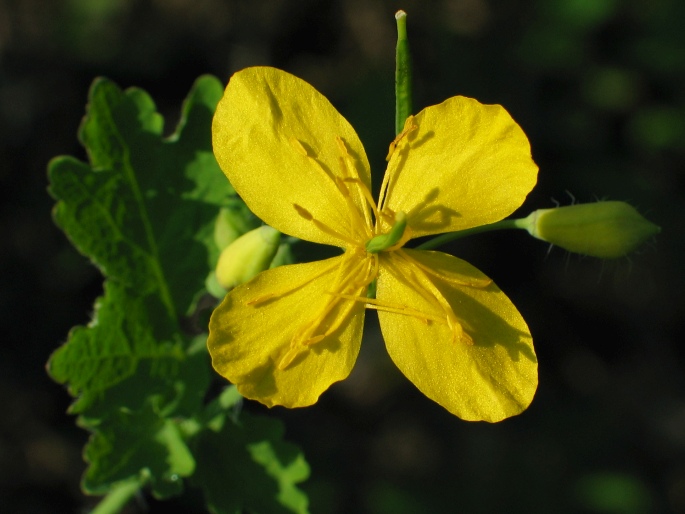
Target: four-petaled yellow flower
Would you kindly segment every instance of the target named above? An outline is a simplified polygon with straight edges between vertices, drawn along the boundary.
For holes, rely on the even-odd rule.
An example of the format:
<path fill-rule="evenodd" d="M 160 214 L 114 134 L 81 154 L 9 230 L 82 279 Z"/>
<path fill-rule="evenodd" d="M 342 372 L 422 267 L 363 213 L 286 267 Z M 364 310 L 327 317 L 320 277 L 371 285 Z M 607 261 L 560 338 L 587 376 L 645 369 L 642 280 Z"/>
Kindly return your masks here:
<path fill-rule="evenodd" d="M 240 394 L 270 406 L 302 407 L 315 403 L 322 392 L 351 372 L 360 348 L 365 307 L 377 310 L 388 353 L 397 366 L 423 393 L 462 419 L 496 421 L 519 413 L 529 405 L 537 386 L 537 363 L 528 326 L 511 302 L 489 278 L 468 263 L 445 253 L 403 248 L 410 238 L 461 230 L 496 222 L 519 208 L 536 181 L 537 172 L 525 134 L 500 105 L 482 105 L 473 99 L 455 96 L 408 119 L 403 131 L 390 146 L 389 161 L 377 205 L 371 195 L 370 165 L 356 132 L 327 99 L 306 82 L 277 69 L 256 66 L 234 74 L 218 106 L 212 126 L 215 157 L 235 189 L 256 215 L 279 231 L 312 242 L 342 247 L 344 254 L 321 261 L 284 266 L 266 271 L 230 292 L 211 317 L 208 345 L 215 370 L 239 387 Z M 377 280 L 376 299 L 365 297 L 373 280 Z"/>

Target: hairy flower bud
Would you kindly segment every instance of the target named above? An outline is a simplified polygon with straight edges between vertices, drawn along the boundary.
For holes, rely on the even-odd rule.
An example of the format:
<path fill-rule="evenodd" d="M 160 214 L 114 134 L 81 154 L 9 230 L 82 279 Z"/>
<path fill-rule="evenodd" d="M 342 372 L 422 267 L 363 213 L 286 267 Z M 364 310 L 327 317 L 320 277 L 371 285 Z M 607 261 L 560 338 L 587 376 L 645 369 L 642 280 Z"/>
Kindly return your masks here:
<path fill-rule="evenodd" d="M 532 236 L 551 243 L 572 252 L 608 259 L 625 256 L 659 232 L 660 228 L 643 217 L 628 203 L 617 201 L 600 202 L 533 211 L 526 219 L 528 231 Z"/>
<path fill-rule="evenodd" d="M 269 226 L 262 226 L 241 236 L 224 249 L 219 258 L 216 269 L 216 277 L 220 285 L 227 290 L 246 282 L 262 271 L 268 269 L 279 247 L 280 239 L 280 232 Z"/>

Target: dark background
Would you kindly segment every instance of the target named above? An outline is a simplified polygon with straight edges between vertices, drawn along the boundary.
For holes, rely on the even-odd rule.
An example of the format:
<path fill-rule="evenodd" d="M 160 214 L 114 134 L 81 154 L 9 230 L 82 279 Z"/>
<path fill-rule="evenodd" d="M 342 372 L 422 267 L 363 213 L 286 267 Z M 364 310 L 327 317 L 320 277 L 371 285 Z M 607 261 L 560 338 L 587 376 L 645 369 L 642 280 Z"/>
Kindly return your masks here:
<path fill-rule="evenodd" d="M 505 106 L 528 134 L 540 170 L 539 183 L 520 212 L 601 198 L 629 201 L 664 231 L 630 258 L 607 262 L 568 254 L 517 232 L 482 234 L 446 247 L 493 277 L 519 308 L 532 329 L 539 359 L 540 387 L 532 406 L 520 416 L 495 425 L 462 422 L 422 396 L 395 370 L 383 348 L 374 314 L 367 315 L 367 335 L 360 360 L 350 379 L 332 387 L 315 407 L 267 412 L 284 420 L 288 439 L 301 445 L 312 468 L 312 478 L 304 484 L 314 513 L 570 512 L 617 513 L 685 512 L 685 425 L 683 255 L 685 168 L 685 3 L 680 0 L 452 0 L 408 1 L 36 0 L 1 0 L 0 5 L 0 367 L 0 511 L 11 513 L 81 512 L 95 501 L 81 495 L 78 484 L 84 465 L 80 453 L 87 436 L 65 412 L 71 398 L 45 375 L 44 364 L 74 324 L 87 324 L 95 297 L 101 292 L 101 277 L 52 223 L 45 171 L 48 160 L 59 153 L 85 157 L 75 137 L 92 79 L 103 74 L 124 87 L 141 86 L 153 96 L 172 131 L 183 99 L 197 75 L 211 72 L 226 82 L 232 72 L 255 63 L 274 65 L 302 77 L 323 92 L 354 125 L 365 144 L 378 183 L 384 169 L 383 157 L 393 134 L 394 11 L 405 8 L 414 60 L 416 111 L 458 93 Z M 159 504 L 147 499 L 149 512 L 198 512 L 190 499 Z M 127 512 L 144 512 L 144 506 L 132 506 Z"/>

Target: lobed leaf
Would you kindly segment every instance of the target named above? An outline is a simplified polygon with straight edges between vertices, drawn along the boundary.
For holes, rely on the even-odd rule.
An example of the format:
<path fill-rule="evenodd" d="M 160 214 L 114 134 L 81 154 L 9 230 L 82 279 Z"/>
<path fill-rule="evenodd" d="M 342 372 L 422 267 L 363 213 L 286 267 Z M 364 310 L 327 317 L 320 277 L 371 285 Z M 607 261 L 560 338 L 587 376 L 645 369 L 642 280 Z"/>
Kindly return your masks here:
<path fill-rule="evenodd" d="M 214 222 L 220 207 L 231 199 L 232 189 L 218 167 L 212 153 L 210 131 L 212 114 L 223 90 L 221 83 L 214 77 L 201 77 L 195 84 L 183 106 L 181 119 L 175 132 L 166 139 L 162 136 L 163 120 L 149 96 L 139 88 L 123 91 L 107 79 L 97 79 L 91 88 L 89 105 L 78 136 L 88 151 L 90 165 L 69 157 L 58 157 L 49 164 L 50 192 L 58 201 L 53 213 L 55 220 L 79 250 L 101 269 L 106 278 L 104 296 L 97 301 L 92 322 L 86 327 L 75 327 L 66 343 L 54 353 L 49 362 L 49 371 L 55 380 L 68 385 L 72 395 L 81 397 L 72 410 L 80 413 L 102 392 L 132 375 L 143 361 L 155 362 L 155 372 L 163 374 L 183 362 L 188 339 L 181 334 L 181 320 L 191 309 L 218 252 L 213 238 Z"/>
<path fill-rule="evenodd" d="M 119 410 L 102 424 L 91 438 L 85 452 L 85 458 L 91 463 L 83 479 L 83 487 L 86 492 L 93 494 L 105 494 L 113 484 L 137 475 L 142 483 L 150 481 L 154 492 L 158 491 L 158 496 L 165 497 L 181 491 L 182 483 L 181 478 L 191 475 L 195 468 L 195 459 L 187 446 L 177 425 L 171 420 L 157 412 L 152 402 L 148 401 L 143 408 L 137 411 Z"/>
<path fill-rule="evenodd" d="M 190 482 L 202 488 L 210 511 L 215 514 L 234 514 L 244 512 L 293 513 L 306 514 L 308 510 L 308 498 L 296 485 L 309 477 L 309 467 L 300 451 L 295 445 L 282 441 L 283 427 L 279 420 L 253 416 L 241 412 L 239 420 L 226 419 L 216 431 L 206 430 L 200 433 L 195 443 L 196 470 Z"/>
<path fill-rule="evenodd" d="M 169 138 L 163 138 L 163 120 L 150 97 L 140 89 L 124 91 L 107 79 L 96 79 L 90 91 L 89 105 L 78 135 L 89 156 L 88 165 L 71 157 L 58 157 L 49 164 L 50 192 L 57 200 L 53 217 L 79 251 L 89 258 L 105 275 L 104 294 L 97 301 L 90 324 L 73 328 L 66 343 L 52 354 L 47 370 L 55 380 L 66 385 L 76 400 L 71 411 L 80 414 L 79 423 L 93 433 L 84 453 L 89 465 L 83 481 L 86 492 L 104 494 L 114 483 L 134 477 L 152 484 L 153 492 L 161 497 L 179 493 L 183 478 L 194 471 L 194 460 L 176 423 L 179 416 L 191 416 L 200 411 L 211 373 L 205 348 L 206 334 L 194 338 L 185 329 L 186 319 L 219 252 L 213 237 L 215 219 L 221 206 L 239 201 L 213 158 L 210 133 L 211 118 L 224 87 L 213 77 L 198 78 L 183 106 L 181 119 L 175 132 Z"/>
<path fill-rule="evenodd" d="M 100 269 L 105 277 L 103 294 L 96 302 L 91 323 L 71 329 L 67 342 L 54 352 L 48 364 L 48 373 L 77 399 L 70 410 L 79 414 L 79 424 L 93 433 L 83 455 L 89 464 L 83 480 L 84 492 L 104 495 L 119 483 L 149 484 L 155 497 L 165 498 L 182 492 L 184 478 L 193 476 L 193 482 L 204 489 L 210 509 L 218 514 L 247 508 L 261 512 L 307 512 L 307 497 L 296 487 L 310 472 L 299 450 L 282 440 L 282 426 L 276 421 L 242 415 L 239 422 L 228 414 L 242 399 L 232 387 L 204 408 L 203 404 L 211 373 L 206 347 L 206 333 L 195 334 L 189 315 L 194 312 L 223 246 L 257 222 L 237 196 L 216 163 L 211 148 L 211 118 L 224 87 L 213 77 L 198 78 L 183 106 L 180 122 L 172 136 L 163 137 L 164 121 L 148 94 L 136 88 L 123 91 L 107 79 L 97 79 L 91 88 L 87 112 L 78 134 L 88 153 L 89 164 L 70 157 L 57 157 L 49 163 L 50 193 L 57 199 L 53 217 L 75 246 Z"/>

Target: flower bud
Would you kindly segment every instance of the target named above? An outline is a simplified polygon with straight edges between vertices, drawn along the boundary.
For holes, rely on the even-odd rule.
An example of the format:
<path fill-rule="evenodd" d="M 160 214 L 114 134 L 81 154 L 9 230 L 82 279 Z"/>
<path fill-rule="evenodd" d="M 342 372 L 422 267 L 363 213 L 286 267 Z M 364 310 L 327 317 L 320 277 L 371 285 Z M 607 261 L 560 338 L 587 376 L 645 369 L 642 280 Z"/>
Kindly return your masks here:
<path fill-rule="evenodd" d="M 214 242 L 221 251 L 234 241 L 240 236 L 255 227 L 254 218 L 245 205 L 241 203 L 236 202 L 229 207 L 221 207 L 214 226 Z"/>
<path fill-rule="evenodd" d="M 219 258 L 216 269 L 216 278 L 220 285 L 227 290 L 248 281 L 262 271 L 268 269 L 279 247 L 280 239 L 280 232 L 269 226 L 262 226 L 241 236 L 224 249 Z"/>
<path fill-rule="evenodd" d="M 281 243 L 269 267 L 271 269 L 279 266 L 291 264 L 295 263 L 295 258 L 292 252 L 291 245 L 290 243 Z"/>
<path fill-rule="evenodd" d="M 608 259 L 625 256 L 654 235 L 660 232 L 660 228 L 644 218 L 628 203 L 617 201 L 601 202 L 538 210 L 530 214 L 526 219 L 528 232 L 534 237 L 551 243 L 572 252 Z"/>

